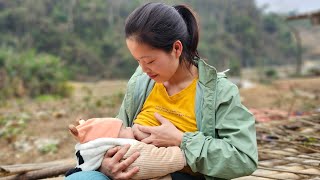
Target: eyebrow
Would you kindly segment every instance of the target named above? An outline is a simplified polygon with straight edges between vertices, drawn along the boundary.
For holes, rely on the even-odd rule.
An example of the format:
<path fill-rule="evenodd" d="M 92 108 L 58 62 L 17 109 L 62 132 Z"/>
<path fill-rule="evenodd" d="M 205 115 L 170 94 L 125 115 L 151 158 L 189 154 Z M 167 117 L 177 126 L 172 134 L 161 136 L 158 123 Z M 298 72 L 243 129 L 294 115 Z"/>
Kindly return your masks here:
<path fill-rule="evenodd" d="M 149 58 L 153 56 L 141 56 L 139 59 Z"/>

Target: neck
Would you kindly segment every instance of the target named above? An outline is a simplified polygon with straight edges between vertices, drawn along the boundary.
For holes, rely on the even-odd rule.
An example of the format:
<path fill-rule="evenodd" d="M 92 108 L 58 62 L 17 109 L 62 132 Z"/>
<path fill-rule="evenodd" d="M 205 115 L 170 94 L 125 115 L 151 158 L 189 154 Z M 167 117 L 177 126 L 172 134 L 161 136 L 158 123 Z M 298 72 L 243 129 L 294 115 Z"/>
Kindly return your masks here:
<path fill-rule="evenodd" d="M 198 77 L 198 68 L 193 65 L 191 65 L 189 69 L 183 64 L 181 64 L 175 73 L 172 78 L 167 81 L 163 83 L 164 85 L 167 89 L 173 87 L 178 87 L 178 89 L 183 89 L 189 85 L 191 81 L 197 77 Z"/>

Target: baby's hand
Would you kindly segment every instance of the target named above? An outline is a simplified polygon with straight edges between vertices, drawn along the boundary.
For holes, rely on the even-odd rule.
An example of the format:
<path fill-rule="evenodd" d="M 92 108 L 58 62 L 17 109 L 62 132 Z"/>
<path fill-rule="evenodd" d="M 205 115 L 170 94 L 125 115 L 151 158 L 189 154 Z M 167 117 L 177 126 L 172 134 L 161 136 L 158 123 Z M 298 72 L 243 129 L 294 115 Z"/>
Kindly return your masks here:
<path fill-rule="evenodd" d="M 144 139 L 150 136 L 150 135 L 149 133 L 145 133 L 139 130 L 138 126 L 142 126 L 138 124 L 134 124 L 132 127 L 133 132 L 135 139 L 139 140 L 140 142 L 143 138 Z"/>

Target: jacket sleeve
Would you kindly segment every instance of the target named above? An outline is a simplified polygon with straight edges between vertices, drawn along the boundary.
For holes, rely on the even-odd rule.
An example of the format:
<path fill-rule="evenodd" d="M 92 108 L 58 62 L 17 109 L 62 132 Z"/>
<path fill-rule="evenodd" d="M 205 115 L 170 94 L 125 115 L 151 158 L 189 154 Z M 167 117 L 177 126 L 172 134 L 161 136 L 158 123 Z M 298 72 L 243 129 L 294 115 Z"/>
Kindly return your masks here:
<path fill-rule="evenodd" d="M 140 67 L 138 67 L 135 72 L 128 81 L 125 95 L 121 105 L 117 116 L 115 117 L 122 120 L 125 126 L 131 126 L 134 118 L 137 113 L 139 106 L 142 102 L 139 99 L 135 101 L 134 94 L 135 96 L 136 86 L 137 81 L 143 74 L 143 72 Z"/>
<path fill-rule="evenodd" d="M 131 126 L 131 122 L 133 117 L 133 113 L 128 111 L 132 110 L 133 98 L 132 96 L 135 85 L 136 79 L 139 74 L 141 74 L 142 73 L 138 71 L 139 69 L 138 67 L 136 71 L 133 75 L 132 75 L 127 84 L 125 95 L 124 97 L 121 105 L 117 116 L 115 117 L 121 119 L 126 127 Z M 132 108 L 129 108 L 130 107 Z"/>
<path fill-rule="evenodd" d="M 121 105 L 117 116 L 115 117 L 122 120 L 125 127 L 126 127 L 130 126 L 129 122 L 129 118 L 127 113 L 126 110 L 125 106 L 127 102 L 127 95 L 124 96 L 124 97 Z"/>
<path fill-rule="evenodd" d="M 203 132 L 185 133 L 180 147 L 184 152 L 186 157 L 187 163 L 194 172 L 198 172 L 205 175 L 209 179 L 212 177 L 227 179 L 248 175 L 256 171 L 258 158 L 257 155 L 257 150 L 255 124 L 255 120 L 253 116 L 241 103 L 238 88 L 227 80 L 224 79 L 219 83 L 217 91 L 217 102 L 215 115 L 216 117 L 215 129 L 213 129 L 216 133 L 216 138 L 211 136 L 206 136 Z"/>

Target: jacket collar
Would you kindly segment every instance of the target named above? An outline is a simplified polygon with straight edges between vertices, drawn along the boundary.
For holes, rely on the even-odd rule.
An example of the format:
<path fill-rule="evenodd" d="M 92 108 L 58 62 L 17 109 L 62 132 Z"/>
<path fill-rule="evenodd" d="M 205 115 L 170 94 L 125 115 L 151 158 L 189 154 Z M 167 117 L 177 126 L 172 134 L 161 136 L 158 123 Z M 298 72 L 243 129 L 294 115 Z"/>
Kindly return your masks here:
<path fill-rule="evenodd" d="M 208 64 L 202 59 L 198 59 L 197 63 L 198 65 L 199 82 L 206 87 L 214 87 L 215 85 L 215 81 L 217 78 L 217 73 L 216 69 L 212 66 Z"/>

